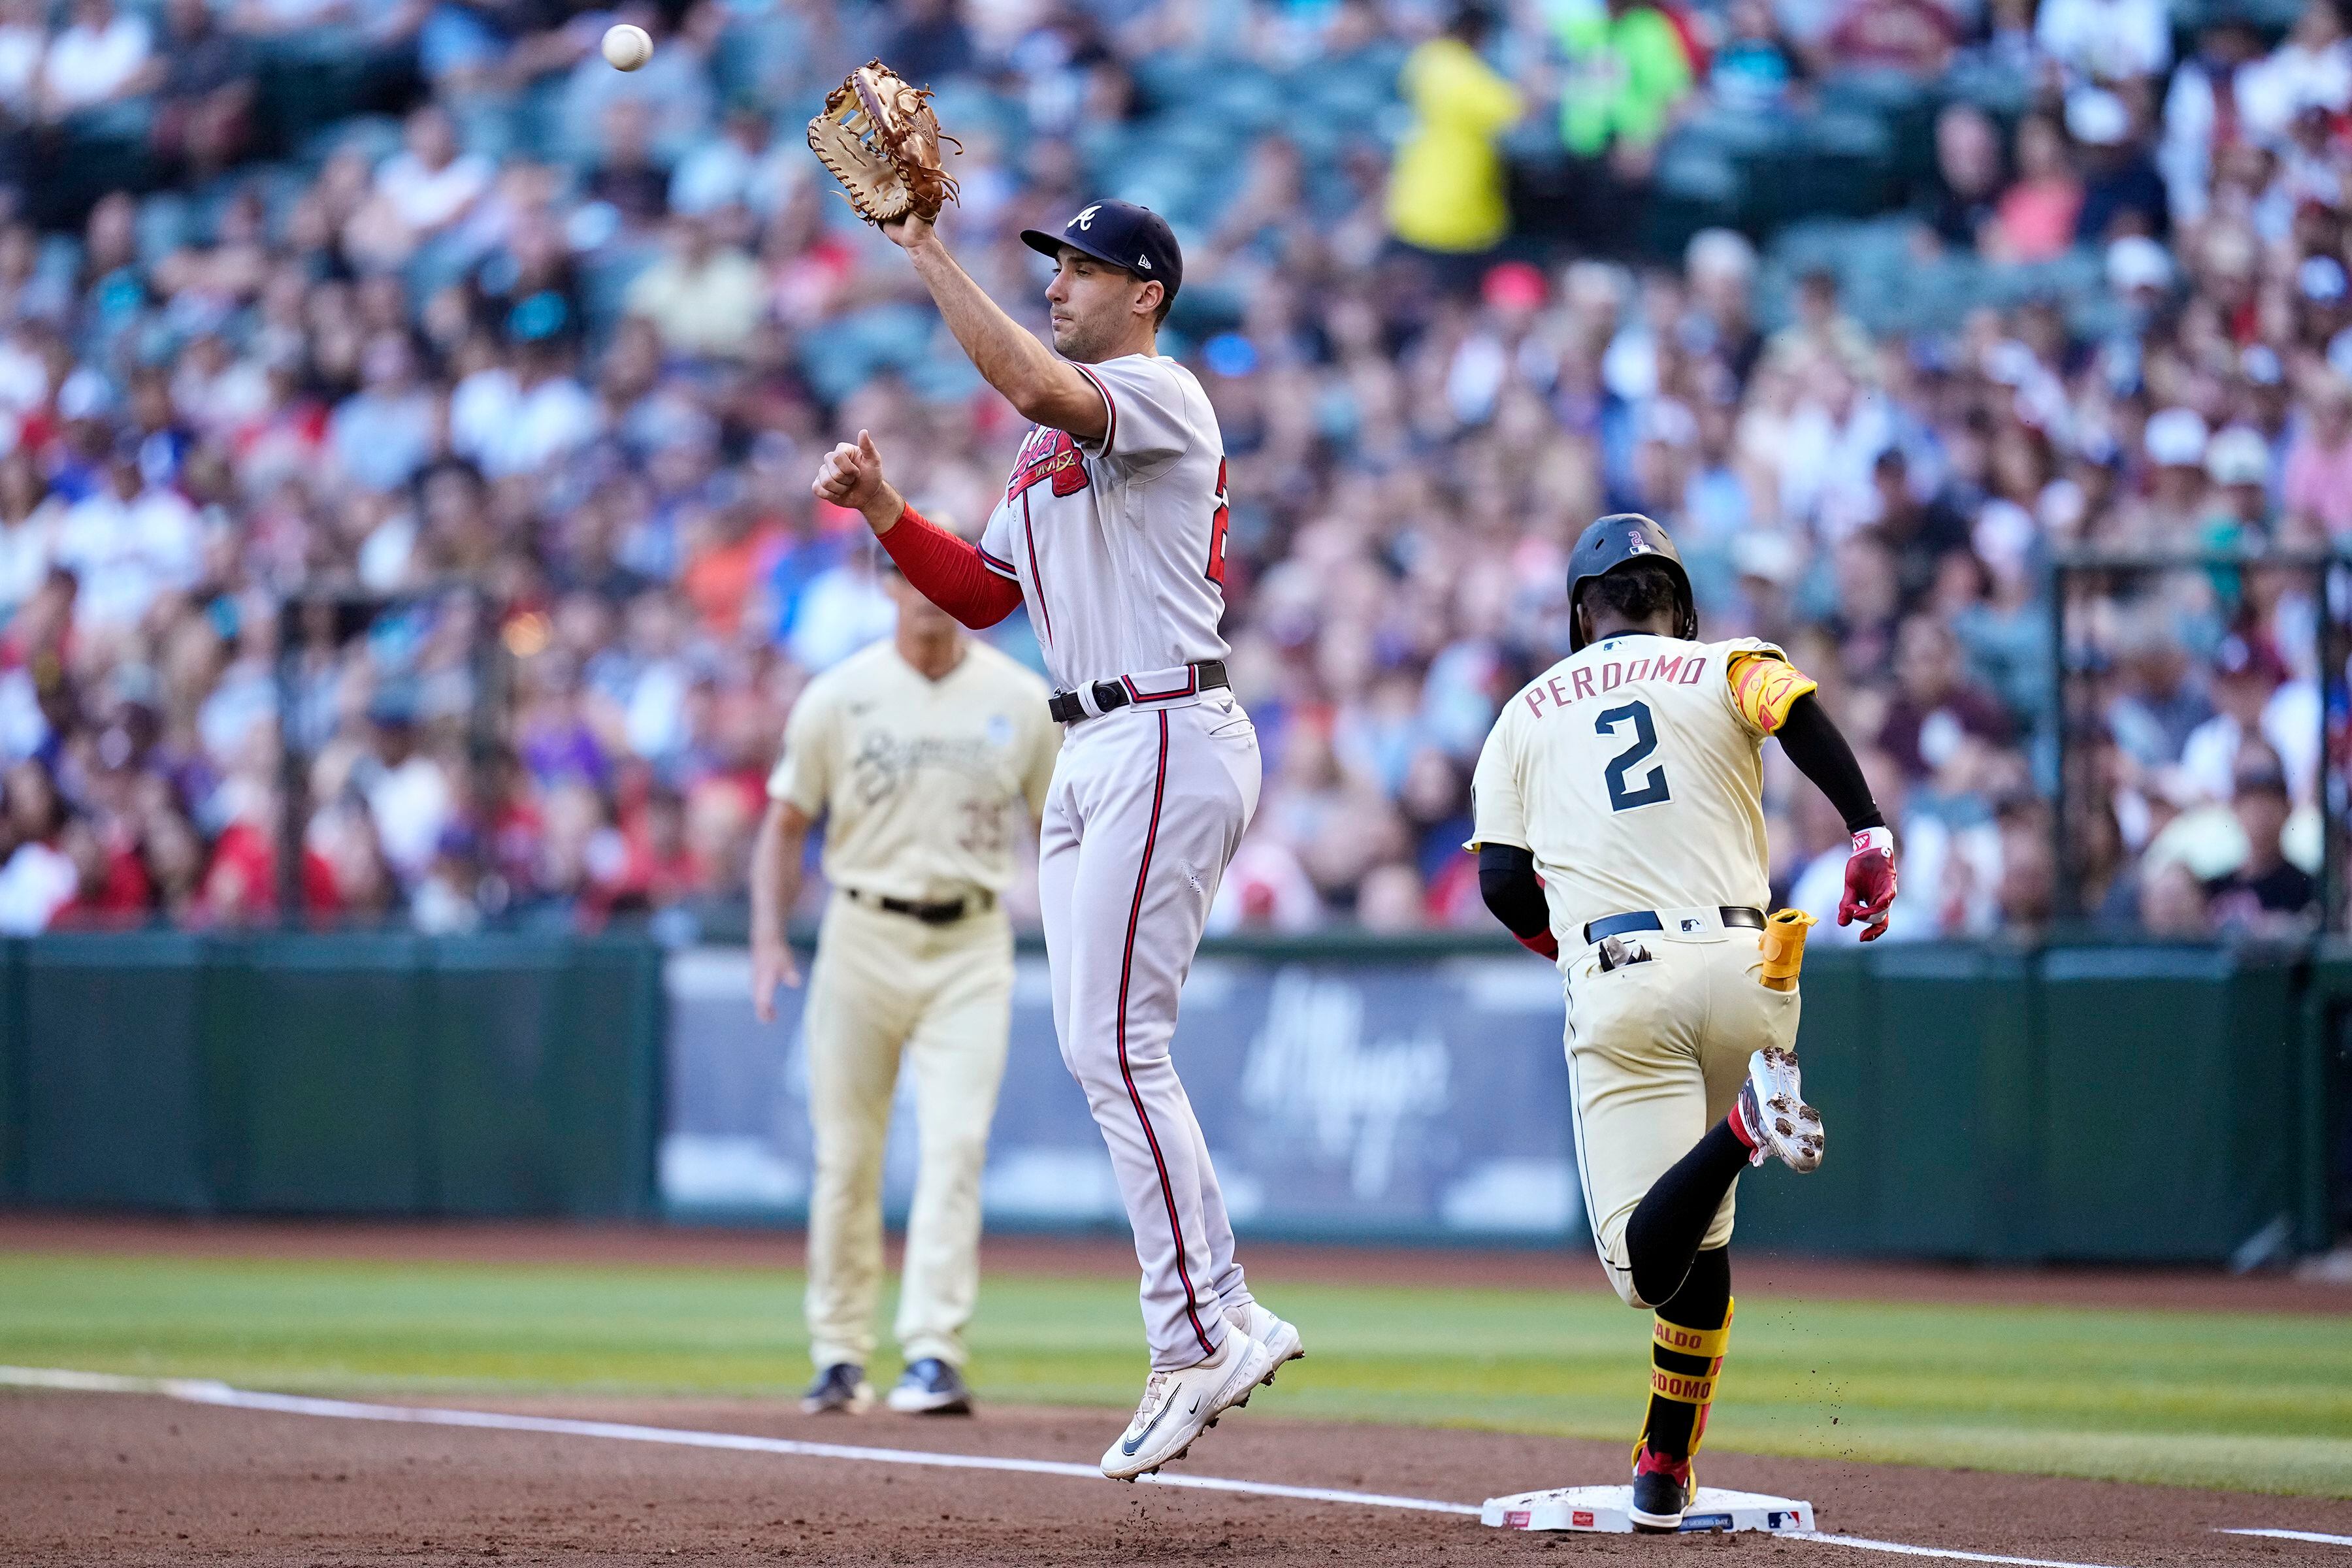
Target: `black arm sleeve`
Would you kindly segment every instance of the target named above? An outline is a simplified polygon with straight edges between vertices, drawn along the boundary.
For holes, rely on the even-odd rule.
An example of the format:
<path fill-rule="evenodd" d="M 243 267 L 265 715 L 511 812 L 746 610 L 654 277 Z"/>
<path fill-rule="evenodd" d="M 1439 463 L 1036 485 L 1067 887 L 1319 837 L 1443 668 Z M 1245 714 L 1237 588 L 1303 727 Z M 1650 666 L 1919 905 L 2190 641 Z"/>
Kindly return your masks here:
<path fill-rule="evenodd" d="M 1535 871 L 1532 852 L 1517 846 L 1482 843 L 1479 851 L 1479 887 L 1486 904 L 1502 924 L 1520 938 L 1537 938 L 1549 931 L 1549 916 L 1546 897 Z"/>
<path fill-rule="evenodd" d="M 1814 693 L 1809 691 L 1794 701 L 1777 735 L 1790 759 L 1805 776 L 1820 788 L 1843 817 L 1849 833 L 1885 825 L 1852 749 Z M 1485 886 L 1485 861 L 1482 850 L 1482 891 Z"/>

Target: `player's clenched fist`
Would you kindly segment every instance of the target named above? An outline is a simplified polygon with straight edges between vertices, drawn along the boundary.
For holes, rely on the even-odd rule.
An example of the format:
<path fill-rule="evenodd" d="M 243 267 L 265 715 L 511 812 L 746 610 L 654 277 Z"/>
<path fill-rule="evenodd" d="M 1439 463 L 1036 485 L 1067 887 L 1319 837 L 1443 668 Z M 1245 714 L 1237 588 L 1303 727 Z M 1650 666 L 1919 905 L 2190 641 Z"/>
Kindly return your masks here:
<path fill-rule="evenodd" d="M 882 472 L 882 460 L 868 431 L 860 430 L 856 443 L 838 443 L 821 463 L 811 489 L 817 498 L 866 514 L 870 523 L 893 496 Z M 894 519 L 899 508 L 895 503 L 887 508 L 889 517 Z"/>
<path fill-rule="evenodd" d="M 1896 893 L 1896 873 L 1891 831 L 1884 826 L 1865 828 L 1852 835 L 1852 851 L 1845 872 L 1844 888 L 1837 920 L 1842 927 L 1859 921 L 1865 924 L 1859 940 L 1868 942 L 1885 932 L 1890 908 Z"/>

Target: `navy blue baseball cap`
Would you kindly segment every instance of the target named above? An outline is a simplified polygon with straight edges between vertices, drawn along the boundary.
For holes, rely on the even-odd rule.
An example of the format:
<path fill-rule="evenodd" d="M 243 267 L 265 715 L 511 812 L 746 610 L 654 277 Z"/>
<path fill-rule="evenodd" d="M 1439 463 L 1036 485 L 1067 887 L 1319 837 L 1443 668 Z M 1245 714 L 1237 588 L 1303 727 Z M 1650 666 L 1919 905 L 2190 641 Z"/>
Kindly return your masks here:
<path fill-rule="evenodd" d="M 1131 272 L 1139 278 L 1161 281 L 1168 300 L 1172 300 L 1181 283 L 1182 259 L 1175 237 L 1166 220 L 1148 208 L 1120 201 L 1105 199 L 1084 207 L 1056 235 L 1033 229 L 1021 231 L 1023 243 L 1050 258 L 1057 258 L 1060 247 L 1067 245 L 1097 259 Z"/>

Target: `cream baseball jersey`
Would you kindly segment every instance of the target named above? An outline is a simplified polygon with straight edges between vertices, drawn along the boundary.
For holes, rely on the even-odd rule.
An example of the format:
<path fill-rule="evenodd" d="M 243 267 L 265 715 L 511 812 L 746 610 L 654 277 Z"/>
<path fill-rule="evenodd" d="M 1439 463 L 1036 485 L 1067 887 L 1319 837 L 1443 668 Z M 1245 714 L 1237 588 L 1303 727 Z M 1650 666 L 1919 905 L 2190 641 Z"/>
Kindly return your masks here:
<path fill-rule="evenodd" d="M 971 641 L 960 664 L 937 682 L 910 667 L 887 638 L 856 653 L 810 682 L 787 720 L 782 752 L 769 781 L 768 793 L 812 817 L 827 816 L 822 865 L 830 882 L 871 895 L 924 901 L 961 898 L 976 889 L 1000 893 L 1012 880 L 1013 836 L 1042 812 L 1061 738 L 1046 710 L 1046 690 L 1034 674 L 992 647 Z"/>
<path fill-rule="evenodd" d="M 1553 666 L 1509 700 L 1486 742 L 1473 777 L 1474 847 L 1489 841 L 1531 851 L 1563 953 L 1579 944 L 1581 926 L 1596 918 L 1633 910 L 1728 906 L 1763 909 L 1770 896 L 1759 755 L 1762 740 L 1786 720 L 1790 705 L 1815 685 L 1789 666 L 1780 648 L 1751 638 L 1704 643 L 1634 633 L 1593 643 Z"/>
<path fill-rule="evenodd" d="M 1073 364 L 1102 393 L 1109 423 L 1101 442 L 1080 442 L 1065 431 L 1032 428 L 979 546 L 988 568 L 1020 584 L 1054 686 L 1062 689 L 1223 657 L 1229 648 L 1221 633 L 1227 509 L 1222 436 L 1207 396 L 1192 373 L 1171 358 L 1133 353 L 1097 364 Z"/>

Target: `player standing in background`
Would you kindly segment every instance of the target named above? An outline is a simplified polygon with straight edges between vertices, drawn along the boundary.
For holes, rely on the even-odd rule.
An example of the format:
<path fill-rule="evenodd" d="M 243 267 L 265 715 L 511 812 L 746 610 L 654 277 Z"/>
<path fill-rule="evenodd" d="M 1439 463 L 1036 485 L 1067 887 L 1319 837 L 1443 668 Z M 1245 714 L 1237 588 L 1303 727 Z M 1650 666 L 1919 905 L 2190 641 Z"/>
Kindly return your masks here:
<path fill-rule="evenodd" d="M 874 1399 L 866 1377 L 883 1263 L 880 1178 L 890 1110 L 902 1058 L 912 1069 L 920 1148 L 896 1331 L 907 1365 L 887 1403 L 902 1413 L 968 1413 L 962 1333 L 977 1299 L 981 1171 L 1007 1048 L 1013 971 L 1012 934 L 1000 900 L 1013 874 L 1013 832 L 1041 811 L 1060 736 L 1043 711 L 1045 683 L 1002 652 L 974 641 L 894 572 L 885 577 L 899 615 L 894 637 L 853 655 L 813 680 L 792 710 L 752 862 L 753 1001 L 761 1023 L 772 1021 L 775 986 L 800 983 L 786 935 L 811 825 L 824 819 L 824 870 L 831 885 L 803 1022 L 814 1150 L 805 1310 L 818 1375 L 803 1402 L 807 1412 L 862 1412 Z"/>
<path fill-rule="evenodd" d="M 1570 563 L 1570 654 L 1514 697 L 1496 721 L 1474 773 L 1474 838 L 1485 901 L 1522 942 L 1558 963 L 1563 976 L 1578 1163 L 1590 1226 L 1612 1283 L 1628 1305 L 1654 1308 L 1652 1394 L 1634 1454 L 1633 1522 L 1648 1530 L 1677 1529 L 1692 1490 L 1691 1469 L 1724 1357 L 1732 1310 L 1728 1249 L 1739 1171 L 1773 1154 L 1801 1173 L 1817 1168 L 1824 1148 L 1821 1119 L 1800 1097 L 1797 976 L 1807 915 L 1763 913 L 1769 891 L 1759 747 L 1769 734 L 1843 815 L 1853 842 L 1838 921 L 1864 921 L 1865 942 L 1882 933 L 1896 889 L 1892 839 L 1849 747 L 1804 678 L 1776 646 L 1751 639 L 1700 644 L 1689 583 L 1666 532 L 1648 518 L 1625 513 L 1599 520 L 1581 535 Z"/>
<path fill-rule="evenodd" d="M 1204 392 L 1188 370 L 1156 353 L 1156 333 L 1181 281 L 1181 256 L 1166 221 L 1143 208 L 1108 200 L 1085 206 L 1055 235 L 1025 230 L 1023 240 L 1057 263 L 1048 289 L 1054 351 L 1006 315 L 957 264 L 929 223 L 910 217 L 880 226 L 905 251 L 981 374 L 1034 424 L 977 550 L 920 518 L 883 477 L 881 456 L 867 433 L 828 456 L 813 488 L 820 497 L 859 510 L 914 586 L 970 626 L 992 626 L 1025 602 L 1055 688 L 1050 712 L 1067 731 L 1042 826 L 1040 897 L 1062 1052 L 1104 1135 L 1135 1236 L 1151 1371 L 1133 1420 L 1102 1457 L 1104 1474 L 1127 1480 L 1159 1468 L 1302 1350 L 1297 1329 L 1255 1301 L 1235 1258 L 1232 1230 L 1199 1124 L 1169 1054 L 1180 994 L 1221 877 L 1256 805 L 1262 769 L 1254 727 L 1228 688 L 1221 632 L 1226 514 L 1222 436 Z"/>

